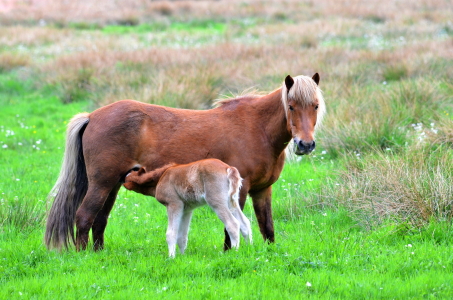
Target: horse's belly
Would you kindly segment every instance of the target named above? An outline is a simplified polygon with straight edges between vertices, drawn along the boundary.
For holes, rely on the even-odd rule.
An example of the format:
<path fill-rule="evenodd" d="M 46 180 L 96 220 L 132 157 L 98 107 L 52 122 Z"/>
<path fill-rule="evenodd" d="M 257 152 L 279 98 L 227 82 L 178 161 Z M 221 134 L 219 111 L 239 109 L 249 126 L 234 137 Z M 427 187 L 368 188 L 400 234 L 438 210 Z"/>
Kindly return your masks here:
<path fill-rule="evenodd" d="M 193 197 L 185 198 L 184 201 L 184 206 L 188 208 L 194 209 L 198 207 L 202 206 L 206 204 L 205 196 L 203 195 L 201 195 L 197 197 Z"/>

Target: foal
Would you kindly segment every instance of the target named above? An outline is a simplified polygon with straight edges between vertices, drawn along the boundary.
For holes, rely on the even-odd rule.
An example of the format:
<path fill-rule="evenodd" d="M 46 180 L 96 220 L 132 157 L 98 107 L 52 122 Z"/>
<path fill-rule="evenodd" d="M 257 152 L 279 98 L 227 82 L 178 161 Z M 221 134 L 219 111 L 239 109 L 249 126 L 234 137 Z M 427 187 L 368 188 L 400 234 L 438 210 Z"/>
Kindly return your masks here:
<path fill-rule="evenodd" d="M 252 233 L 249 221 L 240 208 L 238 199 L 242 181 L 238 170 L 217 159 L 206 159 L 183 165 L 171 164 L 147 173 L 143 167 L 136 171 L 132 171 L 126 176 L 124 185 L 126 189 L 132 190 L 147 195 L 154 195 L 157 200 L 167 207 L 168 219 L 168 226 L 166 234 L 170 257 L 175 257 L 176 242 L 182 254 L 187 247 L 188 234 L 192 213 L 194 209 L 207 203 L 216 213 L 223 223 L 231 239 L 231 245 L 235 248 L 239 248 L 239 231 L 250 244 L 252 240 Z"/>

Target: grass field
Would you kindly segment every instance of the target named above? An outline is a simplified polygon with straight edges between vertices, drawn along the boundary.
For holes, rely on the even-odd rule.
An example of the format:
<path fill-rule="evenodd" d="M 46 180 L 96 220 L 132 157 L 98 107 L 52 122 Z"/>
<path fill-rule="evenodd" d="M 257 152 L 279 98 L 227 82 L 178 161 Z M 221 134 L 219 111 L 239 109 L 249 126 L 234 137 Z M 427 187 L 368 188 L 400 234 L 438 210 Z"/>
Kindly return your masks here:
<path fill-rule="evenodd" d="M 162 299 L 429 299 L 449 299 L 453 297 L 453 254 L 452 250 L 453 183 L 453 6 L 447 1 L 314 1 L 128 1 L 127 5 L 104 0 L 69 2 L 57 0 L 0 3 L 0 299 Z M 165 232 L 167 223 L 165 208 L 154 199 L 121 189 L 106 230 L 106 248 L 103 252 L 47 251 L 43 242 L 48 193 L 56 180 L 61 165 L 67 121 L 75 114 L 126 98 L 182 108 L 207 109 L 217 99 L 252 91 L 267 92 L 279 87 L 286 75 L 310 75 L 319 71 L 327 107 L 327 116 L 317 136 L 317 148 L 313 155 L 289 159 L 280 178 L 273 187 L 273 211 L 277 241 L 270 245 L 262 242 L 250 199 L 243 210 L 252 222 L 254 245 L 246 245 L 242 239 L 239 251 L 223 252 L 223 225 L 207 206 L 195 211 L 186 254 L 168 259 Z"/>

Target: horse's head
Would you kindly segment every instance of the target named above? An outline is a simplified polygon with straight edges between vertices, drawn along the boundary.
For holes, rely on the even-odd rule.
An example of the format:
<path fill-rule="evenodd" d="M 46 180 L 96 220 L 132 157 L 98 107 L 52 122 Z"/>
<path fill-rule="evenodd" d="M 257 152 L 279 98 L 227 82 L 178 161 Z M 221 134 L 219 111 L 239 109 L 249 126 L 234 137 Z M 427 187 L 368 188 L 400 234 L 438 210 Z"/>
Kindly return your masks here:
<path fill-rule="evenodd" d="M 315 148 L 314 132 L 317 126 L 320 122 L 325 112 L 325 106 L 322 93 L 318 86 L 320 78 L 317 72 L 312 78 L 305 76 L 297 76 L 293 78 L 289 74 L 286 78 L 282 88 L 282 101 L 284 106 L 287 119 L 287 123 L 288 129 L 291 133 L 295 144 L 295 154 L 300 155 L 310 154 Z"/>

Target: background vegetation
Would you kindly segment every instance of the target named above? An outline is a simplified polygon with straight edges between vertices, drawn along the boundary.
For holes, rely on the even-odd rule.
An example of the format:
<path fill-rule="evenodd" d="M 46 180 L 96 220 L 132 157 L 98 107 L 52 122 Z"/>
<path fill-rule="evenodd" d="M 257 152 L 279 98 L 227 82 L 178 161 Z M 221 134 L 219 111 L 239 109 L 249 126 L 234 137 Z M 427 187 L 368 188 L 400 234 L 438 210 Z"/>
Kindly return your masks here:
<path fill-rule="evenodd" d="M 0 299 L 85 298 L 121 299 L 128 298 L 210 298 L 254 299 L 271 298 L 396 299 L 449 298 L 453 296 L 453 257 L 451 250 L 453 187 L 453 82 L 453 7 L 449 1 L 337 1 L 329 0 L 307 1 L 76 1 L 47 0 L 43 1 L 1 1 L 0 10 Z M 328 110 L 324 124 L 317 136 L 317 150 L 309 157 L 291 157 L 273 191 L 276 244 L 262 244 L 250 201 L 244 210 L 252 222 L 256 243 L 227 253 L 222 252 L 223 230 L 221 223 L 209 209 L 203 208 L 195 212 L 187 254 L 168 260 L 165 237 L 166 219 L 165 209 L 153 199 L 121 190 L 106 231 L 106 249 L 102 253 L 48 252 L 42 242 L 48 193 L 57 178 L 63 152 L 65 126 L 72 115 L 126 98 L 182 108 L 207 109 L 217 99 L 253 90 L 268 92 L 278 87 L 286 75 L 311 74 L 319 72 Z"/>

